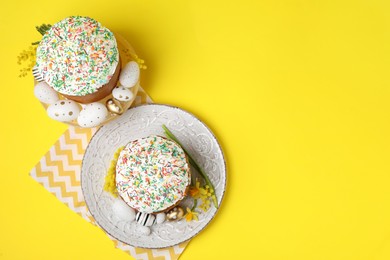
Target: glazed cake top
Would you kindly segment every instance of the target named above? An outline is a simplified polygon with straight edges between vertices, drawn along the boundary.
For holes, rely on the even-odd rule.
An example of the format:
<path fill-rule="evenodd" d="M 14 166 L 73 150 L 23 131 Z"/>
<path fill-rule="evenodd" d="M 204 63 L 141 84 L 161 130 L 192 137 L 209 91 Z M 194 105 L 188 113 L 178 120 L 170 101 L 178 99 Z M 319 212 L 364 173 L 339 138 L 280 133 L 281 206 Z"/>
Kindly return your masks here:
<path fill-rule="evenodd" d="M 185 197 L 186 190 L 190 183 L 191 179 L 189 167 L 185 154 L 182 148 L 175 142 L 160 136 L 149 136 L 149 137 L 138 139 L 128 143 L 119 156 L 116 167 L 116 186 L 119 194 L 126 203 L 131 207 L 141 212 L 148 213 L 153 213 L 163 211 L 174 205 Z"/>
<path fill-rule="evenodd" d="M 98 22 L 88 17 L 72 16 L 62 20 L 54 25 L 46 32 L 38 46 L 36 56 L 36 68 L 46 82 L 57 91 L 63 94 L 74 96 L 84 96 L 95 92 L 102 86 L 108 83 L 113 75 L 119 61 L 119 54 L 115 37 L 111 31 L 104 27 Z"/>

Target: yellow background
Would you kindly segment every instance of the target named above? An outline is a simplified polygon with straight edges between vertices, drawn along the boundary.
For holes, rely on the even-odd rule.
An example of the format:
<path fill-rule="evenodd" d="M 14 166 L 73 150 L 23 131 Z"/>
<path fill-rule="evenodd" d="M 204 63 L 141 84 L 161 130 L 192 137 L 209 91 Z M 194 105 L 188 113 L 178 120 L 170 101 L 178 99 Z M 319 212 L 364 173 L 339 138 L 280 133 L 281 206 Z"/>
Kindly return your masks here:
<path fill-rule="evenodd" d="M 390 163 L 390 106 L 390 2 L 377 0 L 325 1 L 274 0 L 254 1 L 207 1 L 116 0 L 110 1 L 1 1 L 0 8 L 1 88 L 0 109 L 3 119 L 1 124 L 0 223 L 0 259 L 132 259 L 116 248 L 104 233 L 75 214 L 28 176 L 29 171 L 67 127 L 48 118 L 32 91 L 32 76 L 17 80 L 16 56 L 32 42 L 41 39 L 33 27 L 42 23 L 54 23 L 69 15 L 88 15 L 126 37 L 149 66 L 141 83 L 155 102 L 179 106 L 193 113 L 206 122 L 216 134 L 223 146 L 228 162 L 229 173 L 228 188 L 221 210 L 211 225 L 190 243 L 181 259 L 376 259 L 390 259 Z"/>

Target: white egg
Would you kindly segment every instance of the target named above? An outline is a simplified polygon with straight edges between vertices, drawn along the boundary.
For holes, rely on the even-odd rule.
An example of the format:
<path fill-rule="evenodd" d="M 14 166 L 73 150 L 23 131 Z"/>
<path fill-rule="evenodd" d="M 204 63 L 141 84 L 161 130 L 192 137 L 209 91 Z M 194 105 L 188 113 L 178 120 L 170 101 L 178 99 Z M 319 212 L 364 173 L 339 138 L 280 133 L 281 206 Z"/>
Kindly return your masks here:
<path fill-rule="evenodd" d="M 125 202 L 120 199 L 116 199 L 113 204 L 112 208 L 113 212 L 115 215 L 116 216 L 122 220 L 131 222 L 135 220 L 135 214 L 136 216 L 135 210 L 128 206 Z"/>
<path fill-rule="evenodd" d="M 73 120 L 77 118 L 80 112 L 80 109 L 79 104 L 71 100 L 58 100 L 58 101 L 48 107 L 47 112 L 48 116 L 53 119 L 59 121 L 64 122 L 68 122 Z"/>
<path fill-rule="evenodd" d="M 42 102 L 46 104 L 52 104 L 59 100 L 58 93 L 45 82 L 39 82 L 34 88 L 34 94 L 37 99 Z"/>
<path fill-rule="evenodd" d="M 81 111 L 77 119 L 78 124 L 82 127 L 88 128 L 90 127 L 94 127 L 99 125 L 106 119 L 108 112 L 106 106 L 98 102 L 96 102 L 85 105 Z"/>
<path fill-rule="evenodd" d="M 119 77 L 119 81 L 123 87 L 130 88 L 135 86 L 139 79 L 140 73 L 140 69 L 138 63 L 134 61 L 130 61 L 130 62 L 126 64 L 124 68 L 122 70 Z"/>
<path fill-rule="evenodd" d="M 137 229 L 137 231 L 141 234 L 146 236 L 150 235 L 151 231 L 152 230 L 148 227 L 144 226 L 138 226 Z"/>
<path fill-rule="evenodd" d="M 118 86 L 113 89 L 112 94 L 114 98 L 120 101 L 130 101 L 133 97 L 133 93 L 128 89 L 122 86 Z"/>
<path fill-rule="evenodd" d="M 158 213 L 156 216 L 156 224 L 160 224 L 164 222 L 166 218 L 166 217 L 165 213 Z"/>

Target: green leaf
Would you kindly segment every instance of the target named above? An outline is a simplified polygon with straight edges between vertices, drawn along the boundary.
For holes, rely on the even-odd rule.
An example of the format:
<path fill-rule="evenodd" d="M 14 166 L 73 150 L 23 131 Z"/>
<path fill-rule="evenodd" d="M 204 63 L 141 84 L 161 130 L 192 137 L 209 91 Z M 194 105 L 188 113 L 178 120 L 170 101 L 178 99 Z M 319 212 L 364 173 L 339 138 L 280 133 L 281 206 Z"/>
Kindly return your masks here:
<path fill-rule="evenodd" d="M 199 166 L 189 153 L 187 152 L 183 146 L 170 130 L 163 124 L 162 127 L 164 130 L 166 135 L 171 139 L 181 146 L 183 150 L 186 154 L 188 157 L 190 163 L 199 173 L 204 179 L 206 183 L 210 188 L 211 189 L 211 193 L 214 194 L 214 196 L 212 200 L 215 207 L 218 208 L 218 202 L 215 196 L 215 189 L 214 186 L 210 180 L 207 175 L 203 170 L 203 169 L 199 167 Z"/>

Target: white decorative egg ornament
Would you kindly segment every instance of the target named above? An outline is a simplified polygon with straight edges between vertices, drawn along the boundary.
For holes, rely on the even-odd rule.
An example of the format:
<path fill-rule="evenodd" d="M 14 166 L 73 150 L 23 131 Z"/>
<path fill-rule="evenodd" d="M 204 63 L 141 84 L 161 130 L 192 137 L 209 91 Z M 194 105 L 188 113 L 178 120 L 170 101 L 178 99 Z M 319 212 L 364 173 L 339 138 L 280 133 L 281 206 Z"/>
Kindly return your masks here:
<path fill-rule="evenodd" d="M 108 114 L 108 112 L 106 106 L 100 103 L 96 102 L 85 105 L 81 111 L 77 119 L 78 124 L 82 127 L 88 128 L 90 127 L 94 127 L 100 125 L 106 118 Z"/>
<path fill-rule="evenodd" d="M 149 227 L 143 226 L 139 226 L 137 229 L 140 234 L 147 236 L 149 236 L 151 232 L 151 229 Z"/>
<path fill-rule="evenodd" d="M 125 202 L 120 199 L 116 199 L 113 204 L 112 209 L 114 214 L 119 218 L 124 221 L 130 221 L 130 222 L 135 220 L 135 210 L 128 206 Z"/>
<path fill-rule="evenodd" d="M 156 216 L 156 224 L 160 224 L 164 222 L 165 222 L 166 217 L 165 213 L 161 212 L 162 213 L 158 213 Z"/>
<path fill-rule="evenodd" d="M 123 87 L 124 86 L 126 88 L 130 88 L 135 86 L 137 83 L 139 79 L 140 73 L 140 69 L 138 63 L 134 61 L 130 61 L 130 62 L 126 64 L 124 68 L 123 68 L 119 77 L 119 81 Z"/>
<path fill-rule="evenodd" d="M 68 122 L 76 119 L 80 113 L 80 109 L 79 105 L 75 102 L 71 100 L 60 100 L 50 105 L 47 110 L 47 113 L 49 117 L 55 120 L 63 122 Z"/>
<path fill-rule="evenodd" d="M 43 103 L 48 104 L 52 104 L 58 101 L 59 99 L 57 92 L 48 85 L 47 83 L 43 82 L 39 82 L 34 88 L 34 94 L 37 99 Z"/>
<path fill-rule="evenodd" d="M 133 94 L 129 89 L 122 86 L 118 86 L 113 89 L 112 94 L 114 98 L 120 101 L 129 101 L 133 98 Z"/>

